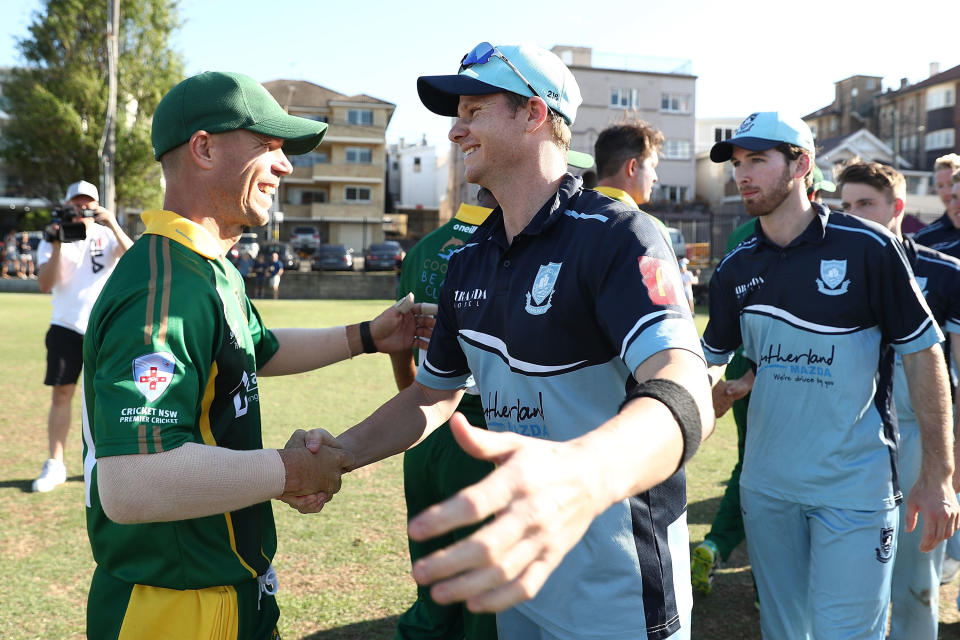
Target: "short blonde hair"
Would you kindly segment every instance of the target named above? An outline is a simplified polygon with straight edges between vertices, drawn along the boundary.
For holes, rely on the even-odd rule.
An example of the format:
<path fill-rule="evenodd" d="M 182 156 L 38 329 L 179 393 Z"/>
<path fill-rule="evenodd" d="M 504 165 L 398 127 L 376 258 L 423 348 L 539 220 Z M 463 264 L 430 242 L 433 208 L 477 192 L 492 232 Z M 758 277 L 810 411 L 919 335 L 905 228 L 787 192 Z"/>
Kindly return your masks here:
<path fill-rule="evenodd" d="M 569 151 L 572 135 L 571 130 L 562 116 L 558 112 L 548 108 L 548 116 L 550 119 L 553 141 L 562 151 Z M 515 114 L 521 108 L 525 107 L 531 97 L 524 96 L 508 91 L 504 92 L 508 104 L 513 110 Z"/>
<path fill-rule="evenodd" d="M 953 171 L 960 170 L 960 155 L 952 153 L 940 157 L 936 159 L 934 167 L 934 172 L 944 169 L 949 169 Z"/>

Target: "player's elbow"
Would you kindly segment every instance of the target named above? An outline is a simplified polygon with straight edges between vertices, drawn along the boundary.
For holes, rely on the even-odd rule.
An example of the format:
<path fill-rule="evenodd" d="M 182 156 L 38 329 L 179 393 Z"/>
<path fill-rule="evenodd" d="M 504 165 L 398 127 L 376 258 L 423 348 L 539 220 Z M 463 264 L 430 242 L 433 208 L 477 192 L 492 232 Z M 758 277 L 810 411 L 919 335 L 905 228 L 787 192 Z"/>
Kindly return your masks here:
<path fill-rule="evenodd" d="M 101 507 L 108 518 L 112 521 L 119 524 L 135 524 L 156 521 L 155 515 L 146 512 L 144 501 L 138 498 L 138 492 L 131 489 L 136 485 L 124 476 L 124 468 L 119 458 L 101 458 L 97 464 L 97 486 Z"/>

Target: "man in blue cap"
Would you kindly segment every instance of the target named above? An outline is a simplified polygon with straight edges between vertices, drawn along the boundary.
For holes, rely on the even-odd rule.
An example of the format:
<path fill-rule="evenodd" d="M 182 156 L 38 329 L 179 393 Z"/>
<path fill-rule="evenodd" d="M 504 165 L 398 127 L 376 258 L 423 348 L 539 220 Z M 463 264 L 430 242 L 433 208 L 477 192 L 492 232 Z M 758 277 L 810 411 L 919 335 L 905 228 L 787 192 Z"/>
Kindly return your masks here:
<path fill-rule="evenodd" d="M 814 143 L 809 129 L 802 120 L 771 111 L 749 115 L 731 139 L 716 144 L 710 152 L 713 162 L 730 161 L 747 212 L 758 218 L 754 233 L 720 263 L 710 283 L 710 319 L 702 343 L 715 380 L 741 343 L 754 371 L 741 484 L 741 502 L 751 561 L 758 588 L 764 637 L 781 639 L 884 638 L 897 529 L 897 506 L 903 498 L 898 484 L 896 420 L 890 409 L 894 351 L 902 357 L 923 444 L 923 468 L 907 499 L 906 526 L 912 530 L 923 513 L 921 550 L 928 551 L 955 531 L 960 513 L 951 484 L 953 469 L 950 403 L 940 342 L 943 338 L 913 278 L 901 244 L 881 225 L 831 211 L 807 198 L 803 179 L 813 167 Z"/>
<path fill-rule="evenodd" d="M 581 98 L 574 76 L 554 54 L 535 46 L 493 46 L 484 42 L 464 56 L 457 75 L 420 77 L 420 98 L 431 111 L 456 118 L 448 137 L 465 153 L 465 179 L 488 188 L 500 204 L 451 258 L 428 351 L 415 382 L 338 440 L 361 466 L 403 450 L 451 417 L 472 372 L 478 387 L 488 431 L 472 428 L 460 413 L 449 421 L 456 440 L 471 456 L 497 463 L 497 468 L 484 479 L 409 521 L 409 536 L 420 541 L 495 516 L 471 536 L 416 562 L 412 574 L 440 603 L 464 601 L 472 611 L 496 611 L 500 640 L 688 638 L 691 600 L 683 465 L 714 426 L 706 370 L 671 248 L 648 217 L 627 205 L 582 188 L 580 179 L 566 173 L 570 132 Z"/>

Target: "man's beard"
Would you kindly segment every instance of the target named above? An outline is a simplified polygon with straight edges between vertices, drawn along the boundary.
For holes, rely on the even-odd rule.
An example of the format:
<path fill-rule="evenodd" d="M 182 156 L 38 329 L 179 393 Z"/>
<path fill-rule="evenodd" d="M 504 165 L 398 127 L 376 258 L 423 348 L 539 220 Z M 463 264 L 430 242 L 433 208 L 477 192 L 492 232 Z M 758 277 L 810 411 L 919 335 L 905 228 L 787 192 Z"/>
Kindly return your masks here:
<path fill-rule="evenodd" d="M 790 176 L 789 167 L 785 167 L 782 175 L 779 181 L 773 187 L 770 192 L 752 200 L 750 203 L 744 201 L 744 207 L 749 214 L 755 217 L 761 217 L 769 214 L 778 208 L 790 194 L 794 187 L 794 179 Z"/>

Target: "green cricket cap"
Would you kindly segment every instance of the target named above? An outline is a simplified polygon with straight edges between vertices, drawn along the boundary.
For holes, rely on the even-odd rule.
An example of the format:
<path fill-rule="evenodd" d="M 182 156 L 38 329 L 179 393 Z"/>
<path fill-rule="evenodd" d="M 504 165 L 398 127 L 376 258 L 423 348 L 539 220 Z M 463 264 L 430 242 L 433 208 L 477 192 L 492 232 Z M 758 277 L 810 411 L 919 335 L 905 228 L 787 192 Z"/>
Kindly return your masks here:
<path fill-rule="evenodd" d="M 213 134 L 242 129 L 284 140 L 283 151 L 288 155 L 298 155 L 310 152 L 320 144 L 328 124 L 288 114 L 262 85 L 249 76 L 227 72 L 205 72 L 186 79 L 175 86 L 162 98 L 154 113 L 151 137 L 155 159 L 159 159 L 164 153 L 188 141 L 196 131 L 203 130 Z"/>

